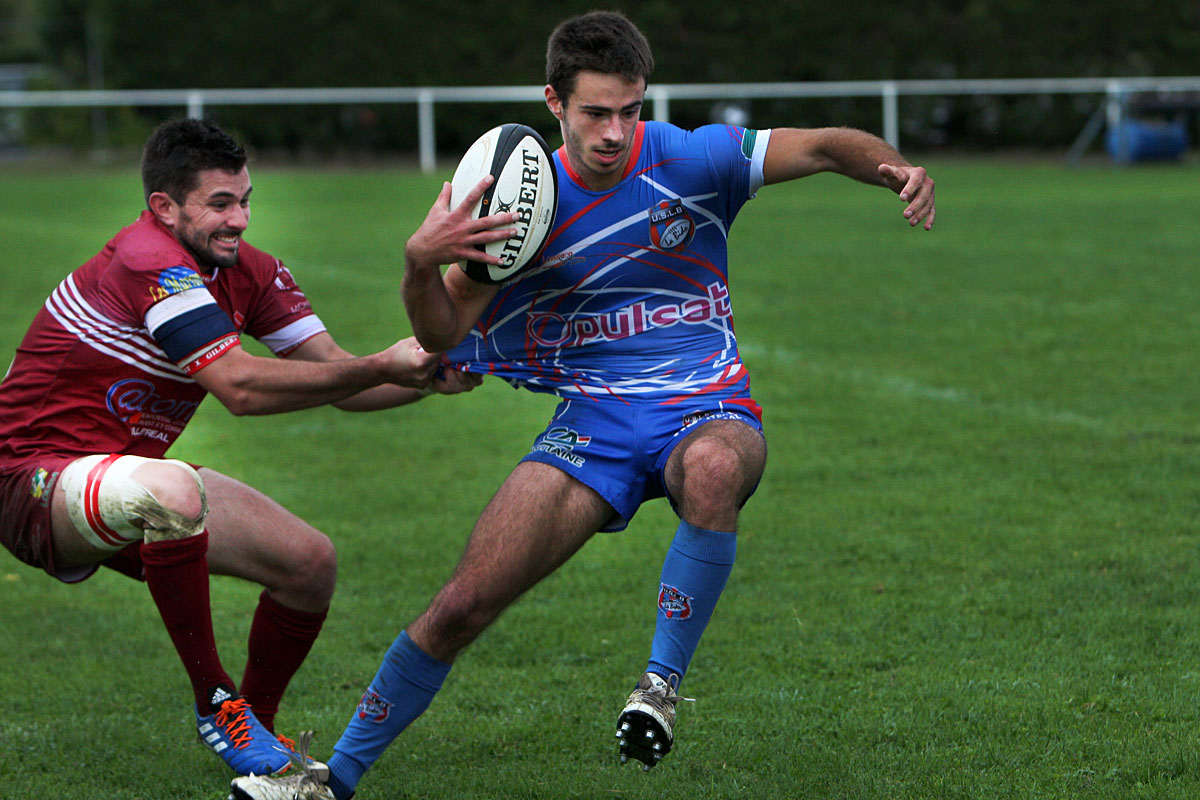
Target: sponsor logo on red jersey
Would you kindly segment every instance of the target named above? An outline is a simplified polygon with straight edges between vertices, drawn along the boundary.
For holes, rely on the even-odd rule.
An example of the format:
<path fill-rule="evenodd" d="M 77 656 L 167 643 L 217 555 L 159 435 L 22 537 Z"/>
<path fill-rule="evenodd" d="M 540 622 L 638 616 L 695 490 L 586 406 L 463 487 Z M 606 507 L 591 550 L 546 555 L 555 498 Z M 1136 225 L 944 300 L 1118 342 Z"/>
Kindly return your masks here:
<path fill-rule="evenodd" d="M 156 302 L 189 289 L 204 287 L 204 282 L 201 276 L 194 270 L 182 265 L 167 268 L 159 273 L 157 284 L 150 287 L 150 293 Z"/>
<path fill-rule="evenodd" d="M 109 411 L 127 425 L 132 436 L 152 438 L 170 444 L 181 433 L 199 405 L 199 401 L 179 399 L 163 393 L 152 381 L 138 378 L 129 378 L 114 383 L 106 393 L 106 405 Z"/>
<path fill-rule="evenodd" d="M 182 367 L 188 375 L 192 375 L 211 363 L 240 342 L 240 338 L 236 333 L 225 336 L 220 339 L 201 348 L 192 355 Z"/>
<path fill-rule="evenodd" d="M 33 498 L 39 500 L 49 500 L 47 489 L 50 482 L 50 474 L 43 468 L 37 468 L 32 476 L 31 481 L 30 493 Z"/>

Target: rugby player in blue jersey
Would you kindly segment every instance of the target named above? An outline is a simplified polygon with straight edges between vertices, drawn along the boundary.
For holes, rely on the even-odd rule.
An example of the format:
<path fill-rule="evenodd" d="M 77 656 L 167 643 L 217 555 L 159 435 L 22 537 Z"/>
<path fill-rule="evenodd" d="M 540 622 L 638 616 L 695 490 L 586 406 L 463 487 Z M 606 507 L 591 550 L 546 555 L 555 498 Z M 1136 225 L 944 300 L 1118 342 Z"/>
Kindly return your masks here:
<path fill-rule="evenodd" d="M 619 755 L 651 767 L 672 747 L 679 687 L 734 564 L 738 511 L 759 483 L 767 453 L 759 409 L 738 353 L 727 282 L 727 235 L 738 209 L 764 185 L 832 171 L 900 194 L 907 224 L 932 229 L 935 213 L 933 180 L 876 136 L 845 128 L 757 130 L 714 124 L 689 132 L 667 124 L 639 120 L 653 59 L 644 36 L 620 13 L 594 12 L 563 22 L 548 44 L 546 102 L 560 123 L 564 144 L 555 154 L 560 194 L 555 228 L 536 263 L 502 286 L 475 283 L 455 263 L 468 259 L 498 264 L 477 248 L 499 235 L 489 228 L 514 222 L 510 213 L 473 221 L 467 217 L 484 184 L 452 212 L 448 184 L 407 247 L 403 296 L 417 338 L 428 351 L 444 351 L 452 368 L 500 376 L 520 387 L 561 397 L 551 421 L 482 512 L 455 573 L 420 616 L 398 635 L 330 757 L 328 784 L 314 777 L 238 778 L 233 785 L 234 798 L 346 799 L 390 742 L 427 708 L 458 655 L 524 592 L 558 568 L 597 532 L 622 530 L 645 500 L 666 496 L 680 519 L 657 586 L 657 620 L 646 668 L 616 721 Z"/>

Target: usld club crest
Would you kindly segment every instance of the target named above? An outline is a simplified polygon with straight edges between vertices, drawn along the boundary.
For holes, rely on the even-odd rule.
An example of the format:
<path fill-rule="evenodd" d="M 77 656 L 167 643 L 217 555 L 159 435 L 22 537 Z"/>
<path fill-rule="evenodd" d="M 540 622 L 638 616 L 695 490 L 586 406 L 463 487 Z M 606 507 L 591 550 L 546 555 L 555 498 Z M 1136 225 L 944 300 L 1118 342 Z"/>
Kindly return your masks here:
<path fill-rule="evenodd" d="M 660 583 L 659 608 L 668 619 L 684 620 L 689 618 L 692 612 L 692 597 L 685 594 L 674 587 Z"/>
<path fill-rule="evenodd" d="M 687 247 L 693 237 L 695 230 L 694 220 L 684 207 L 681 199 L 662 200 L 649 213 L 650 238 L 653 245 L 660 250 L 679 251 Z"/>
<path fill-rule="evenodd" d="M 385 722 L 390 715 L 393 704 L 382 697 L 372 689 L 368 688 L 361 698 L 357 711 L 358 717 L 362 720 L 378 724 Z"/>

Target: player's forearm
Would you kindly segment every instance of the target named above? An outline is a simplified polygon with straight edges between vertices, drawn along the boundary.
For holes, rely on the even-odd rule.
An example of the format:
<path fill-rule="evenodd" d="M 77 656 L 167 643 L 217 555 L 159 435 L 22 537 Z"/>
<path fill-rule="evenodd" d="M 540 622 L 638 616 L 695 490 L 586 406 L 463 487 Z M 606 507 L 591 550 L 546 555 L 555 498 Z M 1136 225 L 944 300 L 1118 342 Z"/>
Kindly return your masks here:
<path fill-rule="evenodd" d="M 380 353 L 358 358 L 321 362 L 286 361 L 243 354 L 226 363 L 232 354 L 224 356 L 197 374 L 197 379 L 235 415 L 263 415 L 309 408 L 341 401 L 389 380 L 390 374 L 386 357 Z M 207 370 L 217 370 L 208 376 L 203 376 Z"/>
<path fill-rule="evenodd" d="M 887 186 L 877 170 L 882 163 L 909 166 L 909 162 L 894 148 L 884 140 L 867 132 L 850 128 L 828 128 L 824 132 L 822 151 L 831 164 L 831 170 L 868 184 Z"/>
<path fill-rule="evenodd" d="M 335 407 L 343 411 L 360 412 L 382 410 L 412 403 L 428 395 L 429 391 L 391 385 L 382 385 L 360 391 L 344 399 L 331 403 Z"/>
<path fill-rule="evenodd" d="M 778 128 L 771 131 L 764 167 L 764 180 L 769 184 L 801 178 L 821 172 L 835 172 L 869 184 L 886 185 L 878 173 L 879 164 L 908 165 L 907 161 L 885 141 L 873 135 L 857 129 L 830 127 L 817 129 Z"/>
<path fill-rule="evenodd" d="M 402 284 L 402 297 L 415 337 L 424 349 L 431 352 L 441 352 L 457 344 L 460 339 L 457 307 L 447 290 L 439 267 L 423 265 L 408 261 Z"/>

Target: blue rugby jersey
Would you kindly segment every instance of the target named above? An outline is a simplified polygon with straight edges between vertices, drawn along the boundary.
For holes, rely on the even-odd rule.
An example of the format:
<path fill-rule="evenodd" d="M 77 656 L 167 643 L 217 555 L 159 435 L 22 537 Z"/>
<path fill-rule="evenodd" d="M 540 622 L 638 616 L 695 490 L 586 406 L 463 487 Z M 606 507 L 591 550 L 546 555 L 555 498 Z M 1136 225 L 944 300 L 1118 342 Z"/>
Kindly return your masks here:
<path fill-rule="evenodd" d="M 738 354 L 728 290 L 727 239 L 731 223 L 744 203 L 763 185 L 762 165 L 770 132 L 713 124 L 688 132 L 666 123 L 639 122 L 627 171 L 616 187 L 600 192 L 587 189 L 571 169 L 563 147 L 554 154 L 559 177 L 559 199 L 556 223 L 538 265 L 501 289 L 466 339 L 446 355 L 456 368 L 497 375 L 519 386 L 568 398 L 611 397 L 671 404 L 702 396 L 750 405 L 748 378 Z"/>

